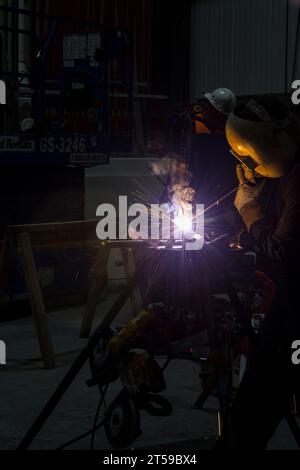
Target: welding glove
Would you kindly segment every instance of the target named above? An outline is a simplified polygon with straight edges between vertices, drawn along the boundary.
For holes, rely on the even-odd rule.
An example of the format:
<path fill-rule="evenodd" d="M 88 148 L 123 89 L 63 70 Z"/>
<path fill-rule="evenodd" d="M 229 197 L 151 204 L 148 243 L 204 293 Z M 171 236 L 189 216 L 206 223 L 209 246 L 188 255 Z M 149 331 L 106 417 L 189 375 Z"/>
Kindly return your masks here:
<path fill-rule="evenodd" d="M 248 229 L 249 229 L 253 222 L 264 217 L 264 214 L 259 199 L 262 190 L 265 182 L 265 180 L 241 163 L 236 168 L 236 172 L 240 187 L 237 192 L 234 204 L 236 208 L 242 217 L 244 222 Z"/>

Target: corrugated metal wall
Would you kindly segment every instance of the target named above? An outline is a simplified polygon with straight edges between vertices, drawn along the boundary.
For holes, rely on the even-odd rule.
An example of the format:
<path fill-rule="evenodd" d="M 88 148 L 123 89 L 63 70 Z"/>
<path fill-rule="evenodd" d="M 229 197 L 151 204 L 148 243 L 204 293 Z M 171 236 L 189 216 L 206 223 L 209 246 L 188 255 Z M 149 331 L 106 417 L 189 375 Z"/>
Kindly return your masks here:
<path fill-rule="evenodd" d="M 191 99 L 195 99 L 204 92 L 220 86 L 232 88 L 238 95 L 262 93 L 284 93 L 286 86 L 290 89 L 296 40 L 296 27 L 300 0 L 224 0 L 194 0 L 192 7 L 191 20 Z M 300 79 L 300 55 L 296 63 L 295 75 Z"/>

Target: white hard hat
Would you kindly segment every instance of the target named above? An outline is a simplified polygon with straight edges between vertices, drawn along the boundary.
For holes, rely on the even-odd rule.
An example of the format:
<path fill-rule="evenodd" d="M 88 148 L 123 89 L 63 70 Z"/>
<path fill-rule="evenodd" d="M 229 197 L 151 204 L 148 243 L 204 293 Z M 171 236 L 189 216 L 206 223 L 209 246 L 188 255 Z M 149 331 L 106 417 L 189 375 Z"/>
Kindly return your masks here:
<path fill-rule="evenodd" d="M 236 105 L 236 98 L 234 93 L 230 89 L 226 88 L 219 88 L 210 93 L 205 93 L 204 95 L 209 101 L 215 109 L 226 115 L 230 114 Z"/>

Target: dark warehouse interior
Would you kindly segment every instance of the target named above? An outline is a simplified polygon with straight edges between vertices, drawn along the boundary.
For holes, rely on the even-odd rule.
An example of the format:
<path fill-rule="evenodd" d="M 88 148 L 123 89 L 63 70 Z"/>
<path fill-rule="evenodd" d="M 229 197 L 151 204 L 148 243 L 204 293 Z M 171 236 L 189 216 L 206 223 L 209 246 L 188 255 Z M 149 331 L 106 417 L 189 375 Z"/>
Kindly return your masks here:
<path fill-rule="evenodd" d="M 300 235 L 300 0 L 0 0 L 0 375 L 0 451 L 31 450 L 68 450 L 68 457 L 83 451 L 99 465 L 198 465 L 202 451 L 246 450 L 291 451 L 300 449 L 300 316 L 299 311 Z"/>

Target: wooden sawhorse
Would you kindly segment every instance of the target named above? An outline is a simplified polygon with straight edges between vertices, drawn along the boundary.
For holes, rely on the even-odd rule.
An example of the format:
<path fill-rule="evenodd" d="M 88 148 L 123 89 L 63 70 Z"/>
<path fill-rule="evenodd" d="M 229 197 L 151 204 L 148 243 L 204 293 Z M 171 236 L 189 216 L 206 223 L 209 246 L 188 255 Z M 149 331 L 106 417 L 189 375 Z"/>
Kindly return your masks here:
<path fill-rule="evenodd" d="M 27 290 L 44 367 L 48 369 L 56 367 L 56 361 L 51 336 L 49 331 L 46 311 L 34 258 L 34 253 L 40 251 L 57 251 L 69 248 L 83 247 L 90 248 L 100 247 L 95 265 L 85 313 L 82 321 L 81 333 L 89 331 L 92 321 L 91 312 L 96 306 L 104 290 L 107 280 L 107 262 L 110 249 L 105 242 L 100 242 L 96 236 L 96 221 L 92 221 L 81 221 L 57 223 L 10 226 L 6 227 L 0 253 L 0 310 L 3 303 L 9 273 L 11 256 L 14 250 L 20 256 Z"/>

